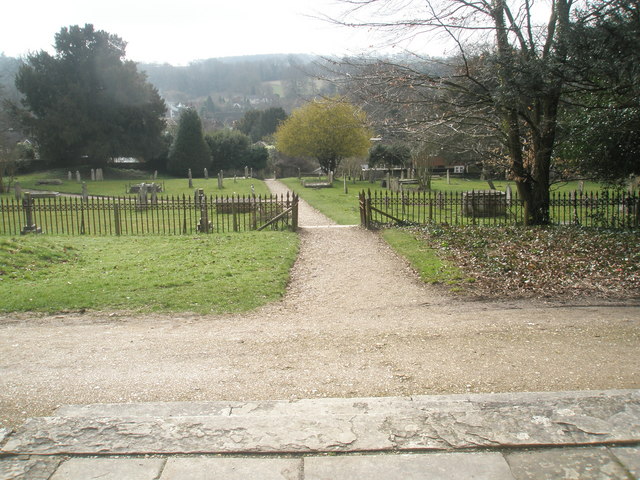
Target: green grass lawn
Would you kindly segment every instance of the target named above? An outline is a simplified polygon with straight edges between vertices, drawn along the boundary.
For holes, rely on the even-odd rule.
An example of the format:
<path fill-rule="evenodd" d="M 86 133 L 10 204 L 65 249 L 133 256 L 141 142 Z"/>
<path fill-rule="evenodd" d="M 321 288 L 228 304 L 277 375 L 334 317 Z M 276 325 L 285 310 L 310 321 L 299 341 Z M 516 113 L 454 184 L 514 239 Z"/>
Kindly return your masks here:
<path fill-rule="evenodd" d="M 397 252 L 406 258 L 419 275 L 422 280 L 427 283 L 442 284 L 448 285 L 451 291 L 455 292 L 463 289 L 465 284 L 472 283 L 476 279 L 465 277 L 462 271 L 453 263 L 442 258 L 435 249 L 421 238 L 420 235 L 405 229 L 391 228 L 382 230 L 381 234 L 385 241 Z"/>
<path fill-rule="evenodd" d="M 253 232 L 249 233 L 187 236 L 105 237 L 28 236 L 0 238 L 0 312 L 38 311 L 49 312 L 88 310 L 120 310 L 146 312 L 194 312 L 203 314 L 247 311 L 280 298 L 285 291 L 291 267 L 297 254 L 298 240 L 295 234 L 288 232 Z"/>
<path fill-rule="evenodd" d="M 263 181 L 256 179 L 232 178 L 225 178 L 222 189 L 218 188 L 217 178 L 213 176 L 207 180 L 203 178 L 193 178 L 193 188 L 189 188 L 188 179 L 175 178 L 160 174 L 156 182 L 164 185 L 163 195 L 177 196 L 186 195 L 192 195 L 195 188 L 202 188 L 207 195 L 221 195 L 226 196 L 234 194 L 247 195 L 251 193 L 251 186 L 253 184 L 257 195 L 266 195 L 270 193 Z M 128 195 L 128 185 L 144 182 L 152 182 L 152 174 L 148 172 L 135 171 L 122 169 L 105 169 L 105 180 L 99 182 L 91 181 L 90 176 L 84 171 L 83 179 L 86 183 L 89 195 L 114 196 L 123 196 Z M 23 189 L 51 190 L 63 193 L 82 194 L 82 183 L 78 183 L 75 179 L 68 181 L 67 170 L 59 169 L 50 170 L 21 175 L 16 178 Z M 43 179 L 58 179 L 63 181 L 62 185 L 40 185 L 36 182 Z"/>

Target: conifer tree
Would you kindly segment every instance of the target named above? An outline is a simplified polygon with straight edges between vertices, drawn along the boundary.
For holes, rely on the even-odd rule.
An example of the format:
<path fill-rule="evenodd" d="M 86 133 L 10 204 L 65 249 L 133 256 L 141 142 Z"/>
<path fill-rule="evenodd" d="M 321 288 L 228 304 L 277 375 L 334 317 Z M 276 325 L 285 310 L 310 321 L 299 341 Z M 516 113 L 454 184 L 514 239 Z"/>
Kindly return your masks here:
<path fill-rule="evenodd" d="M 204 139 L 202 124 L 197 112 L 193 109 L 187 109 L 182 114 L 180 118 L 177 135 L 169 154 L 167 166 L 168 173 L 178 176 L 186 176 L 189 169 L 191 169 L 194 176 L 201 176 L 204 172 L 204 168 L 210 167 L 211 161 L 210 149 Z"/>

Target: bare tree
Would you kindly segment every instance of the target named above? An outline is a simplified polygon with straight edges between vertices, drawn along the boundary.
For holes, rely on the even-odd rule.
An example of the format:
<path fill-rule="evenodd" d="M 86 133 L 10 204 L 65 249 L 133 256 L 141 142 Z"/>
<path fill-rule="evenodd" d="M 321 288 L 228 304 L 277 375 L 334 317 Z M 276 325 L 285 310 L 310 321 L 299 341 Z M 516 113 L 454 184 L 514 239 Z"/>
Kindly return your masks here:
<path fill-rule="evenodd" d="M 540 7 L 531 0 L 341 0 L 348 8 L 343 18 L 331 20 L 346 26 L 380 29 L 389 33 L 400 44 L 410 38 L 413 46 L 423 34 L 445 36 L 457 52 L 444 60 L 411 55 L 383 60 L 350 59 L 333 63 L 332 70 L 344 73 L 341 79 L 349 90 L 377 113 L 369 114 L 388 135 L 410 134 L 414 138 L 423 135 L 431 142 L 453 135 L 465 135 L 469 147 L 484 151 L 485 155 L 507 156 L 511 175 L 526 206 L 526 224 L 546 224 L 549 220 L 549 186 L 559 107 L 564 84 L 563 68 L 567 55 L 572 0 L 552 0 L 544 24 L 538 21 Z"/>

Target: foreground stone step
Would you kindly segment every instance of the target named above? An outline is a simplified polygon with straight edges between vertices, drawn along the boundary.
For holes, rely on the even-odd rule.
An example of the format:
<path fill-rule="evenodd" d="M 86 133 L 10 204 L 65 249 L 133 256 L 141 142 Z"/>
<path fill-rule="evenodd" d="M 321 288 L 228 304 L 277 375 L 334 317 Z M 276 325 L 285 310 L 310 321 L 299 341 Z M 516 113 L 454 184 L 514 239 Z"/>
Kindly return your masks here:
<path fill-rule="evenodd" d="M 362 452 L 452 450 L 478 448 L 603 445 L 608 444 L 637 444 L 640 440 L 640 390 L 627 391 L 544 393 L 485 395 L 424 396 L 405 399 L 343 399 L 242 403 L 214 402 L 199 404 L 104 405 L 60 409 L 67 415 L 31 419 L 16 433 L 9 437 L 2 449 L 5 454 L 81 455 L 110 454 L 126 455 L 145 454 Z"/>
<path fill-rule="evenodd" d="M 618 403 L 627 399 L 635 400 L 640 399 L 640 390 L 611 390 L 607 391 L 546 392 L 526 392 L 487 394 L 426 395 L 407 397 L 326 398 L 289 400 L 272 400 L 248 402 L 226 401 L 192 402 L 164 402 L 70 405 L 61 406 L 55 412 L 55 416 L 62 417 L 151 417 L 208 416 L 260 416 L 325 415 L 392 414 L 421 412 L 425 413 L 434 412 L 489 409 L 509 405 L 524 407 L 538 405 L 542 402 L 551 405 L 581 405 L 594 407 L 600 403 Z"/>

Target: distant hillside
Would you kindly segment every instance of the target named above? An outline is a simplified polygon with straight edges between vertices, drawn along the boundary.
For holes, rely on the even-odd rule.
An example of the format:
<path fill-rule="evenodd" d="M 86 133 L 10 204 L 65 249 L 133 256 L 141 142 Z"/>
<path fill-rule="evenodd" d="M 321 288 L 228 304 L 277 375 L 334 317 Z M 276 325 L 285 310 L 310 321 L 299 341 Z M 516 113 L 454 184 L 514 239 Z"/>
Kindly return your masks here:
<path fill-rule="evenodd" d="M 317 57 L 300 54 L 280 54 L 276 55 L 257 55 L 236 57 L 214 58 L 194 62 L 187 66 L 174 66 L 167 64 L 138 64 L 139 70 L 146 72 L 149 80 L 160 92 L 169 105 L 171 115 L 179 113 L 179 107 L 186 105 L 197 108 L 207 128 L 211 129 L 230 124 L 243 116 L 246 111 L 253 109 L 265 109 L 271 107 L 281 107 L 288 111 L 299 105 L 304 99 L 317 94 L 331 92 L 331 86 L 315 79 L 313 73 Z"/>
<path fill-rule="evenodd" d="M 174 66 L 167 64 L 138 64 L 139 69 L 147 73 L 150 82 L 158 88 L 165 99 L 169 101 L 186 102 L 209 96 L 248 96 L 268 97 L 274 94 L 284 97 L 294 94 L 298 95 L 311 80 L 308 75 L 308 71 L 313 68 L 315 57 L 308 55 L 260 55 L 237 57 L 215 58 L 194 62 L 187 66 Z M 278 87 L 273 91 L 273 84 L 282 86 L 282 90 Z"/>

